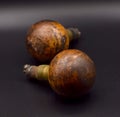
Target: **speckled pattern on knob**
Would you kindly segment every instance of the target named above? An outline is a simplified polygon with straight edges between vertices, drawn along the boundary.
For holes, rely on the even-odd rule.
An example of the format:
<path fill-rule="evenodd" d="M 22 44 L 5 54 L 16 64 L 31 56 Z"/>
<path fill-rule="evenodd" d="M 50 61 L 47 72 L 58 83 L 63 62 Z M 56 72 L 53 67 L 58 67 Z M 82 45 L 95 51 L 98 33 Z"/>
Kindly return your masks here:
<path fill-rule="evenodd" d="M 88 55 L 83 52 L 79 50 L 71 49 L 67 50 L 65 50 L 56 55 L 53 59 L 50 64 L 49 74 L 49 78 L 48 79 L 50 84 L 54 91 L 58 93 L 60 95 L 67 97 L 78 97 L 82 95 L 87 93 L 92 87 L 94 83 L 96 74 L 95 66 L 94 63 Z"/>
<path fill-rule="evenodd" d="M 42 20 L 44 21 L 40 21 L 32 25 L 28 32 L 26 42 L 27 49 L 32 56 L 41 62 L 44 62 L 49 61 L 59 52 L 65 49 L 68 49 L 69 45 L 69 39 L 66 29 L 59 23 L 55 21 L 49 20 Z"/>

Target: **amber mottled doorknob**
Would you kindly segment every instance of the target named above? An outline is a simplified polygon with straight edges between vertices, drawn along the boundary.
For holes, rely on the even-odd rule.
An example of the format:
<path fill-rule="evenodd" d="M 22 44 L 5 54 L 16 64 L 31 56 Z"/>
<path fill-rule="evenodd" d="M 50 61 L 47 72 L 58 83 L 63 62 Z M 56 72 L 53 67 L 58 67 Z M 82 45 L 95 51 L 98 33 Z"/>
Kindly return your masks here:
<path fill-rule="evenodd" d="M 69 48 L 69 44 L 71 40 L 75 39 L 80 37 L 80 33 L 78 29 L 76 28 L 69 28 L 67 29 L 62 26 L 59 22 L 51 20 L 42 20 L 32 25 L 29 30 L 27 34 L 26 42 L 26 46 L 28 51 L 33 57 L 41 62 L 50 62 L 55 55 L 61 51 Z"/>
<path fill-rule="evenodd" d="M 34 78 L 40 80 L 44 79 L 48 80 L 50 85 L 55 92 L 59 95 L 69 98 L 77 98 L 89 92 L 89 91 L 93 86 L 95 80 L 96 72 L 95 65 L 94 63 L 88 55 L 83 52 L 79 50 L 73 49 L 68 49 L 70 50 L 65 50 L 56 55 L 52 60 L 50 64 L 51 65 L 44 65 L 36 66 L 26 65 L 24 66 L 24 70 L 25 74 L 32 78 Z"/>

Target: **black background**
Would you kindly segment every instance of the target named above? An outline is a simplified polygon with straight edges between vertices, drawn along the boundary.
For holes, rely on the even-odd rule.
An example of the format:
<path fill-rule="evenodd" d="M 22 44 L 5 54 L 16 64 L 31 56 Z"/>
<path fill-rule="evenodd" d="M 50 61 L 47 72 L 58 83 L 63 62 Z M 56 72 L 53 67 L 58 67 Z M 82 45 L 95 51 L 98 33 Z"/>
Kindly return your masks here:
<path fill-rule="evenodd" d="M 120 70 L 119 72 L 120 66 L 120 26 L 120 3 L 114 0 L 114 2 L 109 0 L 104 1 L 102 0 L 97 1 L 93 0 L 89 1 L 85 0 L 77 1 L 40 1 L 14 1 L 12 0 L 8 2 L 6 1 L 1 1 L 0 8 L 0 117 L 45 117 L 49 116 L 56 117 L 104 117 L 119 117 L 120 115 Z M 43 19 L 51 19 L 59 21 L 61 23 L 66 27 L 78 27 L 82 34 L 80 39 L 71 43 L 69 48 L 74 48 L 79 49 L 87 53 L 94 61 L 96 65 L 97 73 L 96 81 L 94 86 L 90 93 L 82 99 L 74 101 L 70 100 L 62 100 L 55 94 L 47 83 L 41 82 L 29 81 L 23 73 L 23 65 L 27 63 L 32 64 L 40 64 L 35 60 L 27 53 L 25 45 L 25 40 L 27 31 L 30 26 L 37 21 L 41 20 Z"/>

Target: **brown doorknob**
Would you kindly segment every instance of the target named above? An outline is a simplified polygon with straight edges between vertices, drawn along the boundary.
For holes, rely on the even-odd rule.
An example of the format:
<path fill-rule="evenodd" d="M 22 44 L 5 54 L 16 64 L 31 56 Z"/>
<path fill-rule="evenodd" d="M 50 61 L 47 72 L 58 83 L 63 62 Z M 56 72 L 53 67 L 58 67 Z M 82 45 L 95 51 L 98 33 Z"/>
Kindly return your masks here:
<path fill-rule="evenodd" d="M 56 55 L 52 60 L 50 64 L 51 65 L 42 65 L 36 66 L 26 65 L 24 66 L 24 70 L 25 74 L 32 78 L 34 78 L 40 80 L 44 79 L 48 80 L 50 85 L 55 92 L 59 95 L 69 98 L 74 98 L 79 97 L 89 92 L 89 91 L 93 86 L 95 80 L 96 72 L 95 65 L 91 58 L 86 54 L 83 52 L 79 50 L 73 49 L 67 49 L 69 50 L 64 50 Z"/>
<path fill-rule="evenodd" d="M 80 33 L 81 34 L 77 28 L 69 28 L 67 29 L 58 22 L 57 21 L 49 20 L 42 20 L 32 25 L 29 30 L 27 34 L 26 42 L 26 46 L 28 51 L 33 57 L 41 62 L 50 62 L 55 55 L 61 51 L 69 48 L 69 44 L 71 40 L 75 39 L 80 37 Z"/>

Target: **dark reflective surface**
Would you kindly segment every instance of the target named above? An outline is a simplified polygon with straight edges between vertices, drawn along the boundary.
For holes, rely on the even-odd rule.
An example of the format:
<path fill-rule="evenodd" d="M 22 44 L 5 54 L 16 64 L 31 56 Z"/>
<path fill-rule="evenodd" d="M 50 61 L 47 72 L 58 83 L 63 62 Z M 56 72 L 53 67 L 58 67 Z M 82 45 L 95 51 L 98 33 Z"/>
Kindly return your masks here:
<path fill-rule="evenodd" d="M 67 4 L 65 1 L 65 4 L 61 3 L 61 4 L 56 3 L 52 4 L 41 4 L 43 3 L 35 4 L 7 4 L 1 5 L 0 10 L 0 54 L 1 52 L 0 61 L 0 71 L 1 75 L 0 80 L 0 117 L 24 117 L 55 116 L 60 117 L 64 116 L 79 117 L 90 117 L 88 116 L 97 117 L 107 117 L 105 116 L 114 117 L 112 116 L 119 117 L 120 115 L 120 110 L 119 112 L 120 104 L 120 95 L 119 91 L 120 87 L 120 74 L 119 70 L 120 60 L 120 43 L 120 3 L 114 2 L 84 3 L 76 2 Z M 82 34 L 80 40 L 74 41 L 71 43 L 70 48 L 74 48 L 82 50 L 88 54 L 94 61 L 96 65 L 97 73 L 96 81 L 94 86 L 90 93 L 83 98 L 75 101 L 71 100 L 64 100 L 54 94 L 54 93 L 47 83 L 33 81 L 29 81 L 23 73 L 23 65 L 27 63 L 32 64 L 40 64 L 32 58 L 28 54 L 25 47 L 25 39 L 27 31 L 29 27 L 33 23 L 37 21 L 43 19 L 53 19 L 58 21 L 66 27 L 78 27 Z"/>

